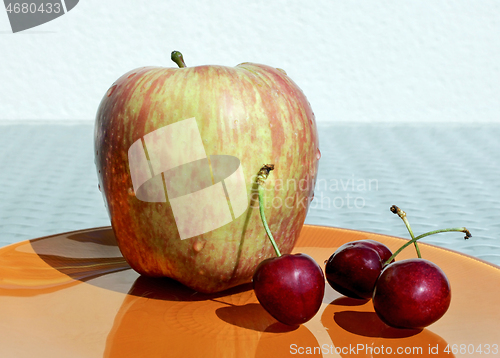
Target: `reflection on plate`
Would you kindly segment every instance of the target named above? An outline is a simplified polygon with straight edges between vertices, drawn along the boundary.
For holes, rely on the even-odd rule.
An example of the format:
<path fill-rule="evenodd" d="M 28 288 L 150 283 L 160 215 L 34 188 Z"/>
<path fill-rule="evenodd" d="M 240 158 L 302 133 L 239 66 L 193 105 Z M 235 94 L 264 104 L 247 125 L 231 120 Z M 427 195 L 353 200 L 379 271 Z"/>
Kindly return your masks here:
<path fill-rule="evenodd" d="M 402 353 L 406 357 L 470 356 L 470 350 L 489 345 L 491 353 L 499 343 L 498 332 L 500 325 L 499 294 L 500 268 L 461 254 L 421 243 L 422 255 L 440 266 L 449 277 L 453 294 L 451 307 L 442 319 L 423 330 L 401 330 L 388 327 L 379 320 L 370 301 L 356 300 L 343 297 L 328 286 L 320 312 L 310 321 L 299 327 L 291 328 L 276 321 L 258 303 L 249 283 L 220 293 L 207 295 L 195 292 L 168 278 L 154 279 L 140 276 L 130 268 L 121 255 L 110 227 L 61 234 L 15 244 L 0 249 L 0 314 L 2 318 L 0 328 L 0 356 L 11 357 L 267 357 L 297 356 L 318 357 L 368 357 Z M 349 241 L 369 238 L 382 242 L 394 251 L 403 244 L 403 239 L 376 234 L 333 228 L 305 226 L 294 252 L 305 252 L 322 264 L 341 244 Z M 410 246 L 398 258 L 415 257 Z M 445 352 L 446 346 L 458 353 L 453 355 Z"/>

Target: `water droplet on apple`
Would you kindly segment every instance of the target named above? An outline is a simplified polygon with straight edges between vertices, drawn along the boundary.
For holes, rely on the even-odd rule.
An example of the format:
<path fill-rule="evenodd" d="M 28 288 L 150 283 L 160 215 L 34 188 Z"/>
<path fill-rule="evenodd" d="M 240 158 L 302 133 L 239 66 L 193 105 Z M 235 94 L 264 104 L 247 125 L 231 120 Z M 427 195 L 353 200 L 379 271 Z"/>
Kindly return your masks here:
<path fill-rule="evenodd" d="M 135 194 L 133 188 L 128 188 L 127 192 L 128 190 L 128 195 L 131 196 L 135 196 Z"/>
<path fill-rule="evenodd" d="M 115 90 L 117 86 L 118 85 L 113 85 L 113 86 L 109 88 L 107 93 L 107 97 L 110 97 L 113 93 Z"/>
<path fill-rule="evenodd" d="M 99 191 L 101 191 L 101 188 L 99 183 L 98 186 Z"/>
<path fill-rule="evenodd" d="M 287 75 L 286 71 L 280 68 L 276 68 L 276 69 L 286 75 Z"/>
<path fill-rule="evenodd" d="M 206 241 L 198 240 L 200 241 L 196 241 L 193 245 L 193 249 L 195 252 L 199 252 L 204 248 Z"/>
<path fill-rule="evenodd" d="M 135 72 L 131 74 L 126 78 L 130 78 L 133 77 L 136 73 Z"/>
<path fill-rule="evenodd" d="M 318 147 L 316 155 L 317 160 L 320 160 L 321 156 L 321 152 L 320 151 Z"/>
<path fill-rule="evenodd" d="M 237 125 L 238 124 L 238 120 L 234 120 L 234 124 Z"/>
<path fill-rule="evenodd" d="M 312 194 L 311 201 L 314 200 L 314 191 Z"/>

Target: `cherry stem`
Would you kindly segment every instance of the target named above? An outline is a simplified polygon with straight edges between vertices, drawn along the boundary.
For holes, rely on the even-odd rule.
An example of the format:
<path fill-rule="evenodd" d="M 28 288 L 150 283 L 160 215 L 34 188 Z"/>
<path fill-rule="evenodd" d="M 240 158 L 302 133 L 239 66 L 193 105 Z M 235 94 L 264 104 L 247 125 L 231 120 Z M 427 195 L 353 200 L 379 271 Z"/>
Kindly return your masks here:
<path fill-rule="evenodd" d="M 415 248 L 418 258 L 421 258 L 421 255 L 420 250 L 414 236 L 413 232 L 409 223 L 406 217 L 406 213 L 394 204 L 390 209 L 393 213 L 398 215 L 403 221 L 406 227 L 410 234 L 412 240 L 411 240 L 414 244 Z"/>
<path fill-rule="evenodd" d="M 177 64 L 179 68 L 183 68 L 187 66 L 186 65 L 184 61 L 182 53 L 178 51 L 173 51 L 171 54 L 171 60 Z"/>
<path fill-rule="evenodd" d="M 264 183 L 268 176 L 271 170 L 274 170 L 274 164 L 265 164 L 260 170 L 257 175 L 258 194 L 259 200 L 259 209 L 261 218 L 266 232 L 275 251 L 277 256 L 280 257 L 281 255 L 280 251 L 277 245 L 269 228 L 264 212 Z"/>
<path fill-rule="evenodd" d="M 434 230 L 420 235 L 414 238 L 406 243 L 402 246 L 385 262 L 384 266 L 387 265 L 392 262 L 393 259 L 404 249 L 408 246 L 424 237 L 439 233 L 448 232 L 462 232 L 466 234 L 465 239 L 472 237 L 471 233 L 464 227 L 460 227 L 458 228 L 453 228 Z"/>

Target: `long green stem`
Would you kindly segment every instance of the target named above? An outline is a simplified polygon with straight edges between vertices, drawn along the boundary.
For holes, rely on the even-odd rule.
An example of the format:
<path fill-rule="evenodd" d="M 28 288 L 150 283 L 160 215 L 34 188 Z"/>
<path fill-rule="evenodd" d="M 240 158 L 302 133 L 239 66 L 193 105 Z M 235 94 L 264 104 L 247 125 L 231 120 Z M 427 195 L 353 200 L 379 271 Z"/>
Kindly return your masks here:
<path fill-rule="evenodd" d="M 436 230 L 431 231 L 420 235 L 414 238 L 406 243 L 402 246 L 386 261 L 384 265 L 387 265 L 392 262 L 393 259 L 404 249 L 413 243 L 416 243 L 416 241 L 427 236 L 428 236 L 439 233 L 446 232 L 462 232 L 466 234 L 465 239 L 467 239 L 471 237 L 471 235 L 469 231 L 464 227 L 460 227 L 458 228 L 452 228 Z"/>
<path fill-rule="evenodd" d="M 390 209 L 393 213 L 398 215 L 403 221 L 406 227 L 410 234 L 412 241 L 414 244 L 415 248 L 418 258 L 421 258 L 421 255 L 420 250 L 414 236 L 413 232 L 409 223 L 406 217 L 406 213 L 394 204 Z"/>
<path fill-rule="evenodd" d="M 260 214 L 265 230 L 278 257 L 282 256 L 278 247 L 268 226 L 266 218 L 264 212 L 264 183 L 268 176 L 270 171 L 274 169 L 274 164 L 269 164 L 263 166 L 260 170 L 257 176 L 258 193 L 259 201 L 259 208 Z"/>

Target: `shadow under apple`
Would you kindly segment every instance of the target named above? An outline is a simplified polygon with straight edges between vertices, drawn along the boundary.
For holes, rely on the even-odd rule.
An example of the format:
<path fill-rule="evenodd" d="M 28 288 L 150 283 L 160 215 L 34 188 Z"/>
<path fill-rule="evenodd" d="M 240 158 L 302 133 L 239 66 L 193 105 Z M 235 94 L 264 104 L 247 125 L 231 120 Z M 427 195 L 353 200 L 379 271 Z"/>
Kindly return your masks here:
<path fill-rule="evenodd" d="M 170 278 L 150 278 L 140 275 L 131 268 L 123 257 L 117 244 L 113 231 L 110 227 L 94 229 L 55 235 L 29 241 L 29 244 L 38 258 L 42 260 L 56 271 L 67 276 L 68 280 L 61 280 L 61 274 L 55 274 L 53 291 L 84 282 L 91 285 L 118 292 L 164 300 L 184 301 L 206 300 L 252 289 L 251 284 L 244 284 L 225 291 L 210 295 L 199 293 Z M 42 267 L 38 280 L 46 293 L 51 280 L 46 269 Z M 36 290 L 30 286 L 30 293 L 37 294 Z M 119 278 L 111 274 L 121 273 Z"/>
<path fill-rule="evenodd" d="M 173 279 L 166 277 L 155 277 L 139 276 L 133 284 L 128 293 L 130 295 L 151 299 L 167 301 L 185 301 L 189 302 L 194 301 L 201 301 L 214 300 L 218 298 L 236 295 L 240 293 L 247 292 L 252 290 L 252 284 L 250 283 L 243 284 L 223 291 L 209 294 L 198 292 L 188 287 Z"/>
<path fill-rule="evenodd" d="M 62 234 L 36 239 L 30 241 L 31 246 L 40 259 L 41 259 L 56 270 L 67 275 L 73 279 L 84 282 L 104 275 L 125 270 L 132 269 L 131 268 L 121 254 L 116 242 L 113 232 L 111 228 L 100 228 L 93 230 L 87 230 L 79 232 Z"/>
<path fill-rule="evenodd" d="M 114 287 L 110 280 L 100 279 L 117 273 L 121 276 L 128 271 L 133 271 L 122 256 L 118 248 L 111 228 L 100 228 L 54 235 L 19 243 L 5 249 L 3 256 L 3 272 L 5 287 L 0 286 L 3 295 L 28 297 L 55 292 L 85 282 L 98 286 L 120 292 L 128 292 L 118 287 Z M 132 282 L 138 276 L 131 272 L 130 277 Z"/>

